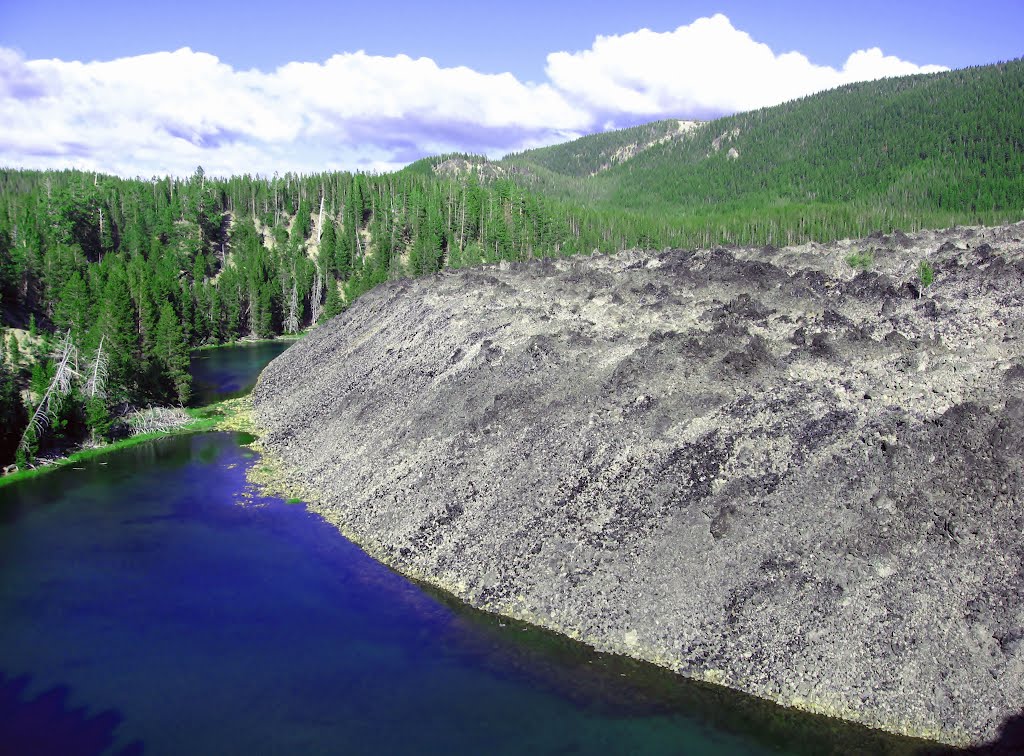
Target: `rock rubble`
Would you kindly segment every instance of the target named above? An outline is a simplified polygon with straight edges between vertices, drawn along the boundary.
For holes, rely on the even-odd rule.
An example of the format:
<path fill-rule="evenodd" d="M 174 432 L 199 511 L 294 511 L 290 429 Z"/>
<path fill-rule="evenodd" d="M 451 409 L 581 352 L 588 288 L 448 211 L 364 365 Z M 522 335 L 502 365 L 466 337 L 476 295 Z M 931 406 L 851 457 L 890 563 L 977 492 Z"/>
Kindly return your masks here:
<path fill-rule="evenodd" d="M 956 744 L 990 742 L 1024 699 L 1024 223 L 1011 226 L 886 235 L 828 245 L 626 253 L 492 266 L 387 283 L 283 353 L 264 371 L 252 397 L 265 448 L 326 518 L 395 569 L 439 585 L 475 606 L 536 622 L 590 643 L 786 704 Z M 857 272 L 845 261 L 854 251 L 872 253 L 871 269 Z M 935 282 L 923 291 L 916 271 L 923 259 L 935 270 Z"/>

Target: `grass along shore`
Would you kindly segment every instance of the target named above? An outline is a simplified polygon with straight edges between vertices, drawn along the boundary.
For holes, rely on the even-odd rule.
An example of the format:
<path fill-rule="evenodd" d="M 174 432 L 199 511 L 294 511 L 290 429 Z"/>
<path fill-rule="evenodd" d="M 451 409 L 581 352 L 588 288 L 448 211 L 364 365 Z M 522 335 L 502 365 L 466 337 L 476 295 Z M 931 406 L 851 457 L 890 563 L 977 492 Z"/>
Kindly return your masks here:
<path fill-rule="evenodd" d="M 66 456 L 44 462 L 35 467 L 11 473 L 0 477 L 0 488 L 62 468 L 80 463 L 108 453 L 138 445 L 152 440 L 171 436 L 216 431 L 234 431 L 254 433 L 250 399 L 247 395 L 197 408 L 185 408 L 192 421 L 172 429 L 138 434 L 103 445 L 83 447 Z"/>

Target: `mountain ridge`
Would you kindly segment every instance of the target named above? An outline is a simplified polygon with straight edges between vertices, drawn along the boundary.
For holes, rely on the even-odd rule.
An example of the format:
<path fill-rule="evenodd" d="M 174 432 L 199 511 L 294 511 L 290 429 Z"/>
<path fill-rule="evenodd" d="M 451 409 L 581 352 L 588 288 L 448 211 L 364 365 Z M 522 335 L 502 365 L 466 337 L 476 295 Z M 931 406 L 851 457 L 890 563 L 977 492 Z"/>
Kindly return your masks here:
<path fill-rule="evenodd" d="M 26 329 L 33 317 L 45 332 L 67 334 L 88 352 L 102 344 L 119 344 L 109 410 L 122 401 L 186 400 L 189 388 L 183 355 L 190 346 L 301 331 L 343 310 L 368 290 L 386 281 L 488 263 L 626 250 L 751 245 L 778 246 L 966 224 L 992 225 L 1024 218 L 1024 60 L 994 66 L 858 84 L 680 130 L 679 121 L 664 121 L 596 135 L 494 161 L 470 155 L 435 156 L 391 174 L 327 173 L 304 176 L 210 178 L 199 168 L 190 179 L 128 180 L 75 171 L 0 171 L 0 294 L 5 322 Z M 8 428 L 23 428 L 20 394 L 34 374 L 45 375 L 45 358 L 33 354 L 31 363 L 14 366 L 14 378 L 0 377 Z M 83 410 L 49 426 L 83 428 Z M 10 457 L 9 439 L 0 439 L 0 458 Z"/>

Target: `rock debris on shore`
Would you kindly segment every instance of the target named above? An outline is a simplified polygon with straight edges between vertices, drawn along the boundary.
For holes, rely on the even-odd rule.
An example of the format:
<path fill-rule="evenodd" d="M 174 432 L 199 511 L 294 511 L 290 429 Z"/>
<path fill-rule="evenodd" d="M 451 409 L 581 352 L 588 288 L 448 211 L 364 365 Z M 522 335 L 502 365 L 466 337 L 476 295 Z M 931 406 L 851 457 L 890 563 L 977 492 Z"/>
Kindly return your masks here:
<path fill-rule="evenodd" d="M 283 353 L 266 368 L 252 396 L 263 445 L 316 509 L 376 556 L 404 572 L 444 587 L 475 606 L 536 622 L 590 643 L 787 704 L 895 731 L 961 744 L 991 741 L 1024 704 L 1024 223 L 1013 226 L 885 235 L 831 245 L 651 252 L 503 264 L 387 283 Z M 869 270 L 857 272 L 845 260 L 856 251 L 872 253 Z M 936 280 L 925 290 L 917 276 L 921 260 L 931 264 Z"/>

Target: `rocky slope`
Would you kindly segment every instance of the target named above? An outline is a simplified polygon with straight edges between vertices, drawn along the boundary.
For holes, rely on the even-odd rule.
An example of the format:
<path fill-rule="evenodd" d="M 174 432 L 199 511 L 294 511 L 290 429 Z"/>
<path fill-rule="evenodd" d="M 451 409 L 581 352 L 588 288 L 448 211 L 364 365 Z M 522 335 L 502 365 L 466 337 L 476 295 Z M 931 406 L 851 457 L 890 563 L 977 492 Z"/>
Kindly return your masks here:
<path fill-rule="evenodd" d="M 994 229 L 960 229 L 782 249 L 640 252 L 466 270 L 383 286 L 285 352 L 265 370 L 252 396 L 265 447 L 318 510 L 379 558 L 480 606 L 560 630 L 605 650 L 621 652 L 784 703 L 952 743 L 985 742 L 1024 705 L 1024 483 L 1024 224 Z M 935 269 L 935 283 L 918 298 L 917 265 L 926 258 Z M 870 271 L 856 273 L 845 260 L 854 250 L 874 252 Z"/>

